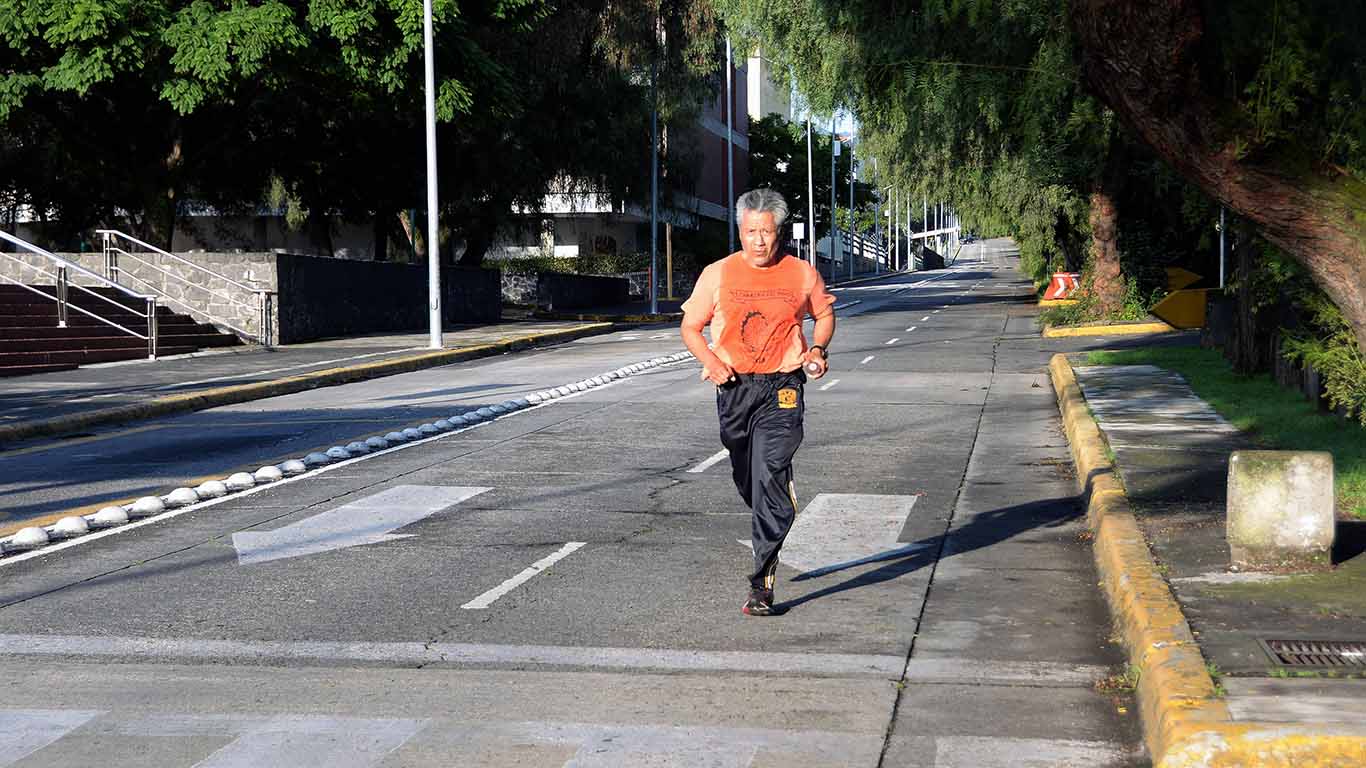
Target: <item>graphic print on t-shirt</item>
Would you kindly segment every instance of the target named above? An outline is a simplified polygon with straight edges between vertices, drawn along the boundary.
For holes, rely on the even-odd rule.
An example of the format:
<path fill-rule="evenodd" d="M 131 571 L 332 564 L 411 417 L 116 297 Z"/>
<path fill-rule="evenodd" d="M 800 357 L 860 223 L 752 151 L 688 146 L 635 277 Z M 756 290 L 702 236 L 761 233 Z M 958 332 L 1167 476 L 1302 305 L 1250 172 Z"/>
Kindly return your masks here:
<path fill-rule="evenodd" d="M 800 291 L 786 286 L 764 287 L 755 283 L 770 282 L 784 282 L 785 275 L 776 271 L 759 280 L 751 273 L 740 272 L 748 279 L 744 287 L 722 287 L 720 300 L 726 316 L 736 318 L 734 329 L 739 344 L 727 345 L 727 349 L 740 352 L 746 360 L 737 362 L 742 372 L 764 372 L 775 370 L 787 348 L 791 334 L 797 323 L 802 301 Z M 727 326 L 725 335 L 730 335 L 732 326 Z"/>

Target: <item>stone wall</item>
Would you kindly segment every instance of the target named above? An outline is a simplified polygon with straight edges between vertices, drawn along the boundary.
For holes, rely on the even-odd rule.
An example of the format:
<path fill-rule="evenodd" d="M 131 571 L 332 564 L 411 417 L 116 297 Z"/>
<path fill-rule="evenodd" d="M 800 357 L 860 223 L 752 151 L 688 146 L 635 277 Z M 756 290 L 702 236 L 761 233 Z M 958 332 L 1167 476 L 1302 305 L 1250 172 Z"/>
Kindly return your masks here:
<path fill-rule="evenodd" d="M 278 258 L 278 330 L 280 343 L 287 344 L 325 338 L 383 332 L 422 330 L 428 326 L 428 279 L 426 266 L 379 262 L 349 261 L 281 253 Z M 448 324 L 496 322 L 502 317 L 498 270 L 442 268 L 443 321 Z"/>
<path fill-rule="evenodd" d="M 618 305 L 627 302 L 631 282 L 625 277 L 571 274 L 546 272 L 533 274 L 503 274 L 501 281 L 501 292 L 503 301 L 512 304 L 535 307 L 543 311 L 559 311 L 589 307 L 598 307 Z"/>

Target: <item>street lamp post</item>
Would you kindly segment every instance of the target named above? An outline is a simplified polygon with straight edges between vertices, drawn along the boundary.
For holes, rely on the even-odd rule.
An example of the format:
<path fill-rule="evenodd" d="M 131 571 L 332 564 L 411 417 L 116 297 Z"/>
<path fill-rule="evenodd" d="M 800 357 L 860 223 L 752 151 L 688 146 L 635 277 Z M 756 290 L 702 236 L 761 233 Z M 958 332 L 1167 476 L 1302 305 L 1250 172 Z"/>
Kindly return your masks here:
<path fill-rule="evenodd" d="M 657 63 L 652 60 L 651 77 L 651 98 L 652 104 L 651 127 L 651 263 L 649 275 L 650 289 L 650 314 L 658 314 L 658 294 L 657 285 L 658 263 L 657 223 L 658 217 L 658 114 L 657 91 Z"/>
<path fill-rule="evenodd" d="M 436 126 L 433 37 L 432 0 L 424 0 L 424 51 L 427 202 L 427 235 L 429 322 L 429 348 L 438 349 L 443 347 L 440 269 L 438 243 L 438 191 L 436 169 Z"/>
<path fill-rule="evenodd" d="M 830 235 L 830 279 L 834 280 L 835 258 L 839 230 L 836 216 L 837 204 L 836 163 L 840 150 L 840 144 L 836 135 L 836 118 L 832 114 L 831 131 L 832 152 L 831 173 L 831 212 Z"/>
<path fill-rule="evenodd" d="M 814 208 L 814 183 L 812 129 L 812 122 L 808 105 L 807 125 L 808 205 L 809 212 L 808 227 L 808 253 L 811 265 L 818 268 L 818 261 L 816 255 L 816 226 Z"/>
<path fill-rule="evenodd" d="M 853 148 L 851 144 L 851 154 L 850 163 L 851 167 L 849 183 L 849 208 L 851 221 L 850 232 L 855 232 L 854 225 L 854 184 L 858 166 L 853 154 Z M 851 244 L 849 259 L 849 268 L 848 273 L 851 280 L 855 274 L 854 265 L 854 249 Z"/>
<path fill-rule="evenodd" d="M 733 74 L 731 40 L 727 34 L 725 43 L 726 47 L 726 94 L 727 148 L 726 169 L 727 181 L 727 215 L 729 239 L 729 252 L 735 252 L 735 236 L 736 228 L 734 218 L 735 199 L 733 185 L 734 180 L 733 163 L 734 154 L 733 135 Z"/>

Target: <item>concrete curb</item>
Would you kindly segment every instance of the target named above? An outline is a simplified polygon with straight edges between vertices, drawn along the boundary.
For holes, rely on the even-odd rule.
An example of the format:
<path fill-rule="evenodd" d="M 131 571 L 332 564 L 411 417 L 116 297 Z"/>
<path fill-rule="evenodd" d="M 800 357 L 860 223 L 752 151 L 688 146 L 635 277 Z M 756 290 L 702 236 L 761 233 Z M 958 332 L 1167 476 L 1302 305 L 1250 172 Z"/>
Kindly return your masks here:
<path fill-rule="evenodd" d="M 1137 696 L 1145 740 L 1156 768 L 1187 768 L 1222 766 L 1301 767 L 1366 765 L 1366 730 L 1344 728 L 1339 730 L 1291 723 L 1235 722 L 1226 703 L 1219 696 L 1196 641 L 1179 605 L 1156 564 L 1134 516 L 1122 483 L 1107 455 L 1105 439 L 1089 411 L 1066 355 L 1056 354 L 1050 361 L 1051 378 L 1086 504 L 1088 524 L 1094 534 L 1094 557 L 1114 623 L 1139 674 Z"/>
<path fill-rule="evenodd" d="M 903 275 L 914 274 L 913 272 L 903 270 L 886 272 L 880 274 L 856 278 L 839 282 L 826 284 L 828 288 L 835 288 L 852 285 L 870 282 Z"/>
<path fill-rule="evenodd" d="M 568 321 L 601 322 L 632 324 L 649 324 L 671 322 L 681 320 L 683 312 L 671 313 L 649 313 L 616 315 L 597 313 L 571 313 L 535 312 L 531 315 L 538 319 Z"/>
<path fill-rule="evenodd" d="M 1064 327 L 1045 325 L 1042 336 L 1049 338 L 1089 336 L 1153 335 L 1178 332 L 1180 330 L 1164 322 L 1108 325 Z"/>
<path fill-rule="evenodd" d="M 149 401 L 22 423 L 0 426 L 0 445 L 39 436 L 64 434 L 96 426 L 116 424 L 284 395 L 321 387 L 362 381 L 511 352 L 549 343 L 558 343 L 612 331 L 616 327 L 610 323 L 594 323 L 588 325 L 513 338 L 488 344 L 422 353 L 381 361 L 328 369 L 272 380 L 216 388 L 156 398 Z"/>

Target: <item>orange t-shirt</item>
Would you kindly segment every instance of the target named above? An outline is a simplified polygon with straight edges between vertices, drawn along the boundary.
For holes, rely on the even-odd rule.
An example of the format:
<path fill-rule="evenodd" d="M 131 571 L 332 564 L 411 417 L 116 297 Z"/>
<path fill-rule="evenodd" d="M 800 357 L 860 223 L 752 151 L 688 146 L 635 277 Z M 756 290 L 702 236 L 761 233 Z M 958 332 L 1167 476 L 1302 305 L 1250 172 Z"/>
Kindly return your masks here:
<path fill-rule="evenodd" d="M 740 251 L 704 268 L 683 310 L 688 315 L 710 321 L 713 350 L 719 358 L 740 373 L 769 373 L 794 371 L 801 367 L 807 347 L 801 322 L 808 315 L 818 318 L 828 315 L 835 300 L 826 289 L 822 278 L 815 268 L 799 258 L 784 253 L 773 266 L 753 267 Z"/>

